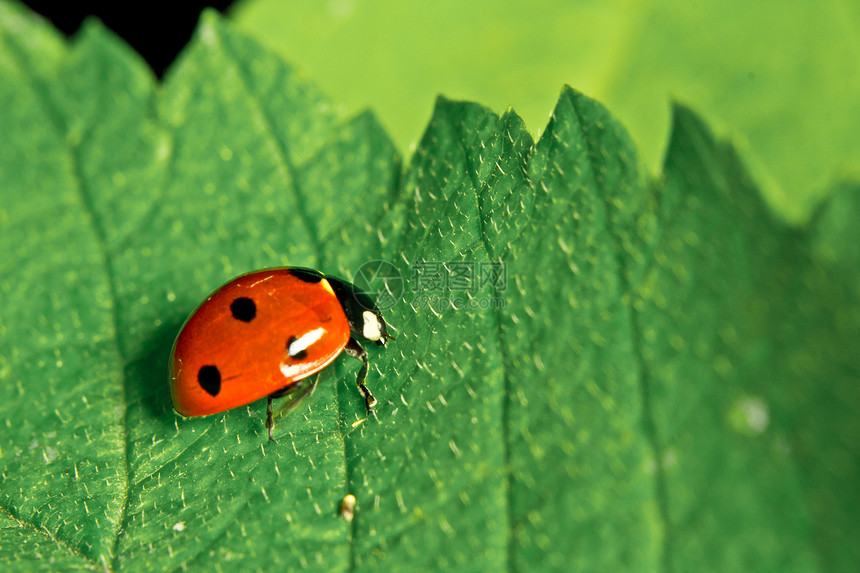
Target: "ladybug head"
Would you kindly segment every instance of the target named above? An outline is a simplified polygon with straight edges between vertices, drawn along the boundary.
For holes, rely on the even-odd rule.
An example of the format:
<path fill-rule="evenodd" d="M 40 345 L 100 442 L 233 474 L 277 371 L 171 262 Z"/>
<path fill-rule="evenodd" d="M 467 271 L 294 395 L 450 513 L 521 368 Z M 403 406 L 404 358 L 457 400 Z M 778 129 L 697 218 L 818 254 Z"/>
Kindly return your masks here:
<path fill-rule="evenodd" d="M 395 338 L 388 333 L 386 323 L 374 300 L 367 294 L 357 288 L 353 284 L 338 278 L 327 276 L 328 281 L 342 306 L 350 326 L 351 334 L 355 337 L 384 346 L 388 340 Z"/>

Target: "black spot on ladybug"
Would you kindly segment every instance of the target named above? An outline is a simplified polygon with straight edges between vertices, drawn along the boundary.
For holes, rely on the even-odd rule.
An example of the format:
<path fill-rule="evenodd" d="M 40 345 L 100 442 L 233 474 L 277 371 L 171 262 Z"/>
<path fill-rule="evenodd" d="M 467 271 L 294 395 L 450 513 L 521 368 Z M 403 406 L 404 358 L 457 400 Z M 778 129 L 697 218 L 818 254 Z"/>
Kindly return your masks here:
<path fill-rule="evenodd" d="M 249 322 L 256 317 L 256 306 L 252 299 L 243 297 L 234 300 L 230 306 L 233 317 L 240 321 Z"/>
<path fill-rule="evenodd" d="M 201 367 L 198 373 L 198 382 L 203 389 L 209 394 L 213 396 L 217 396 L 221 388 L 221 376 L 217 367 L 213 365 L 208 365 Z"/>
<path fill-rule="evenodd" d="M 324 275 L 318 271 L 310 269 L 296 267 L 289 270 L 290 274 L 303 281 L 309 283 L 319 283 L 324 277 Z"/>
<path fill-rule="evenodd" d="M 299 360 L 301 360 L 307 357 L 307 353 L 306 349 L 296 350 L 298 351 L 293 352 L 292 347 L 294 343 L 298 340 L 295 336 L 291 336 L 287 342 L 287 352 L 290 357 Z"/>

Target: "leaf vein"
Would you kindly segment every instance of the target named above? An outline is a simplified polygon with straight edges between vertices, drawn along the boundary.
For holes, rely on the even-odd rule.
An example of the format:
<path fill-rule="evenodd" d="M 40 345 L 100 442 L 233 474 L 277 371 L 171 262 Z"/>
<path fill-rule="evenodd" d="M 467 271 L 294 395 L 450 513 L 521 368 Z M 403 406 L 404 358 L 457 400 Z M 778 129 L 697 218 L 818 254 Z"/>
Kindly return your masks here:
<path fill-rule="evenodd" d="M 107 278 L 111 305 L 111 318 L 116 355 L 123 361 L 118 339 L 117 298 L 115 286 L 109 262 L 107 246 L 104 230 L 99 224 L 85 186 L 77 145 L 67 145 L 67 154 L 71 167 L 76 192 L 80 198 L 82 208 L 95 236 L 101 256 L 101 264 Z M 31 86 L 32 91 L 45 112 L 60 141 L 69 141 L 64 137 L 65 129 L 62 111 L 53 100 L 49 88 L 27 74 L 21 74 Z M 117 519 L 111 551 L 114 559 L 129 497 L 129 461 L 128 456 L 127 399 L 120 404 L 123 408 L 121 427 L 123 432 L 123 451 L 125 474 L 124 499 Z M 13 41 L 5 44 L 11 48 L 17 60 L 26 64 L 26 58 L 21 47 Z M 119 379 L 123 396 L 127 396 L 124 367 L 120 369 Z"/>
<path fill-rule="evenodd" d="M 251 75 L 243 63 L 242 58 L 232 53 L 230 60 L 236 70 L 248 100 L 254 109 L 269 139 L 284 170 L 283 176 L 285 180 L 289 181 L 289 186 L 294 196 L 296 212 L 307 232 L 318 263 L 321 259 L 322 248 L 317 228 L 305 208 L 306 202 L 298 181 L 298 171 L 289 156 L 289 151 L 295 153 L 306 165 L 311 165 L 285 138 L 279 137 L 276 133 L 273 122 L 266 111 L 265 107 L 252 88 Z"/>
<path fill-rule="evenodd" d="M 44 527 L 40 527 L 16 516 L 6 507 L 0 505 L 0 513 L 13 522 L 21 529 L 28 530 L 43 536 L 49 541 L 74 556 L 84 561 L 84 565 L 87 569 L 94 570 L 105 570 L 103 566 L 91 558 L 81 553 L 73 547 L 57 537 Z"/>
<path fill-rule="evenodd" d="M 623 304 L 629 327 L 630 342 L 635 357 L 636 373 L 642 404 L 642 424 L 655 461 L 654 484 L 658 512 L 663 526 L 662 563 L 664 571 L 672 571 L 669 549 L 669 539 L 668 494 L 664 473 L 659 461 L 661 448 L 652 412 L 652 400 L 642 347 L 641 328 L 638 315 L 631 302 Z M 589 174 L 597 191 L 596 195 L 603 205 L 603 224 L 612 240 L 611 245 L 615 274 L 622 291 L 622 300 L 630 300 L 634 293 L 633 287 L 623 270 L 622 239 L 613 224 L 611 214 L 613 206 L 607 198 L 609 191 L 603 182 L 596 174 L 600 168 L 596 158 L 600 157 L 600 149 L 595 149 L 591 140 L 585 136 L 586 132 L 597 124 L 599 120 L 586 122 L 575 102 L 571 102 L 571 107 L 579 124 L 590 165 Z"/>

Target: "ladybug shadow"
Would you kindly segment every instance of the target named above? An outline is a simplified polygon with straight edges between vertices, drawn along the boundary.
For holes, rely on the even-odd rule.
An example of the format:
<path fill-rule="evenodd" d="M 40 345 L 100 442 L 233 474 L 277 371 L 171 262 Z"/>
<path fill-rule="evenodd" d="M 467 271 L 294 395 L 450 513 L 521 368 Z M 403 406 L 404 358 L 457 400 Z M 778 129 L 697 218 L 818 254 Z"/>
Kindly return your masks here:
<path fill-rule="evenodd" d="M 139 416 L 163 423 L 166 428 L 174 429 L 174 415 L 171 401 L 168 374 L 168 367 L 170 355 L 174 341 L 186 317 L 182 316 L 175 319 L 166 321 L 148 336 L 125 369 L 126 394 L 129 411 L 140 410 Z"/>

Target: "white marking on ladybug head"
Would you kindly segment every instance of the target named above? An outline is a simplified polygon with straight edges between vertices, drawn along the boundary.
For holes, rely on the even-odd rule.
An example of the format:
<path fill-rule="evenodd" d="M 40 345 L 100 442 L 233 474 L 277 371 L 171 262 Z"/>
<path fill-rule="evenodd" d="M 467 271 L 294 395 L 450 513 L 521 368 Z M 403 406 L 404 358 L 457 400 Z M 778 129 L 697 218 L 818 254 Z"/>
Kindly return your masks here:
<path fill-rule="evenodd" d="M 371 311 L 364 311 L 362 315 L 363 317 L 363 325 L 362 334 L 365 339 L 372 341 L 378 341 L 382 336 L 382 326 L 379 317 Z"/>
<path fill-rule="evenodd" d="M 320 340 L 325 332 L 325 328 L 320 327 L 306 333 L 295 339 L 289 344 L 287 350 L 289 356 L 294 358 L 306 350 L 314 343 Z"/>

